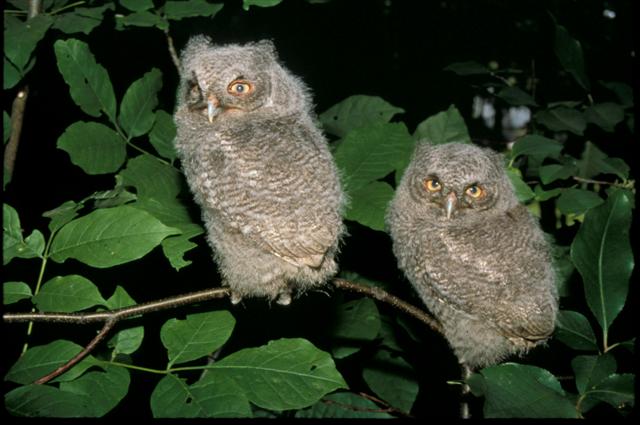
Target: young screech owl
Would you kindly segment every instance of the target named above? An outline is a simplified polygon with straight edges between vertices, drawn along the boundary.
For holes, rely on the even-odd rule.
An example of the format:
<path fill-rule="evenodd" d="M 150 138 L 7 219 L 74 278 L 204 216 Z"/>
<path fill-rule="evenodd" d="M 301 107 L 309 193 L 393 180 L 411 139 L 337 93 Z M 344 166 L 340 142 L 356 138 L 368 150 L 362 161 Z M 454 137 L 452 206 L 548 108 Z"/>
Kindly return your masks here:
<path fill-rule="evenodd" d="M 176 148 L 188 183 L 201 210 L 211 248 L 225 283 L 232 289 L 232 302 L 236 303 L 246 296 L 266 297 L 285 305 L 290 303 L 292 290 L 300 292 L 323 283 L 338 271 L 335 256 L 344 227 L 341 216 L 345 198 L 341 189 L 338 174 L 325 138 L 313 121 L 310 94 L 302 81 L 288 72 L 278 61 L 271 41 L 215 46 L 205 36 L 196 36 L 190 40 L 181 55 L 181 79 L 174 119 L 177 126 Z"/>
<path fill-rule="evenodd" d="M 536 220 L 517 199 L 510 181 L 504 170 L 502 156 L 490 150 L 468 144 L 456 143 L 432 145 L 421 141 L 417 146 L 412 159 L 397 189 L 386 218 L 398 263 L 428 308 L 442 323 L 445 336 L 460 362 L 473 369 L 498 363 L 511 354 L 522 354 L 532 347 L 546 340 L 553 332 L 558 306 L 556 283 L 549 246 Z"/>

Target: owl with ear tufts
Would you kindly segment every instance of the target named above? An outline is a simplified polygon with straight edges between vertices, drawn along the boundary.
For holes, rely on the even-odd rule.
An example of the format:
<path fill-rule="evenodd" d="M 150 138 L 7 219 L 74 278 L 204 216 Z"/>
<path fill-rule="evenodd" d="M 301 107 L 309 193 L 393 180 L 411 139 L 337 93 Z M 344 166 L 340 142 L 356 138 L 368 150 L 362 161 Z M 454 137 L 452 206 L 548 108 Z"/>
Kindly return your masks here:
<path fill-rule="evenodd" d="M 553 333 L 558 307 L 558 298 L 550 248 L 537 221 L 518 200 L 504 168 L 502 155 L 470 144 L 454 143 L 435 145 L 420 141 L 391 202 L 386 219 L 398 264 L 428 308 L 441 322 L 445 336 L 461 364 L 473 369 L 495 364 L 514 354 L 523 354 L 533 347 L 544 342 Z"/>
<path fill-rule="evenodd" d="M 274 46 L 269 40 L 244 44 L 213 45 L 205 36 L 196 36 L 190 40 L 181 55 L 180 81 L 174 118 L 177 128 L 175 144 L 188 184 L 201 211 L 209 242 L 225 285 L 230 286 L 233 304 L 245 297 L 265 297 L 284 305 L 290 303 L 292 295 L 321 285 L 337 272 L 336 256 L 344 227 L 341 217 L 345 200 L 327 140 L 314 122 L 310 94 L 304 83 L 279 63 Z"/>

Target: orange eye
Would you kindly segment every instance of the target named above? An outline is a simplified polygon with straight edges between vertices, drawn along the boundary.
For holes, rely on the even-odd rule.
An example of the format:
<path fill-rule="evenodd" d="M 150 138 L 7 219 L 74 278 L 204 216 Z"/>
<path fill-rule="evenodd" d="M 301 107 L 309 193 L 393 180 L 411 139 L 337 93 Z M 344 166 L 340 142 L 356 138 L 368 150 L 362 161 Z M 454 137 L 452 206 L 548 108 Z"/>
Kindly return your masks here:
<path fill-rule="evenodd" d="M 442 190 L 442 186 L 438 179 L 434 178 L 429 178 L 424 181 L 424 187 L 430 192 L 437 192 L 441 190 Z"/>
<path fill-rule="evenodd" d="M 249 83 L 244 81 L 236 80 L 229 85 L 227 89 L 229 93 L 233 95 L 240 96 L 248 94 L 253 91 L 253 86 Z"/>
<path fill-rule="evenodd" d="M 473 198 L 478 199 L 484 196 L 485 193 L 483 189 L 479 186 L 475 184 L 473 184 L 466 189 L 465 193 L 469 196 Z"/>

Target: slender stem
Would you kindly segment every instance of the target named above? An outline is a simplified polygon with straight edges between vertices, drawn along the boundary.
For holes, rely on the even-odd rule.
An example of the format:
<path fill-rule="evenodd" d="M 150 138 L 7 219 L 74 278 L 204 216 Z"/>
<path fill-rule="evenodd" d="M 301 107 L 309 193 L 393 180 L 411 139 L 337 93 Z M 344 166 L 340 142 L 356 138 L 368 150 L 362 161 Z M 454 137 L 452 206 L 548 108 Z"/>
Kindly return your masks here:
<path fill-rule="evenodd" d="M 167 41 L 168 49 L 173 62 L 179 74 L 180 72 L 181 65 L 180 60 L 175 48 L 174 44 L 173 39 L 169 31 L 169 27 L 167 27 L 164 31 Z"/>
<path fill-rule="evenodd" d="M 571 177 L 576 181 L 586 185 L 590 183 L 593 184 L 607 185 L 616 187 L 627 188 L 634 188 L 635 184 L 635 180 L 630 180 L 626 182 L 621 183 L 617 182 L 610 182 L 606 181 L 583 178 L 578 176 Z"/>
<path fill-rule="evenodd" d="M 68 9 L 74 8 L 74 7 L 85 4 L 87 2 L 82 0 L 64 6 L 58 9 L 49 12 L 49 15 L 54 15 L 64 11 Z"/>
<path fill-rule="evenodd" d="M 98 361 L 104 364 L 109 365 L 146 372 L 150 373 L 166 375 L 170 371 L 164 370 L 155 369 L 123 363 L 115 361 Z"/>

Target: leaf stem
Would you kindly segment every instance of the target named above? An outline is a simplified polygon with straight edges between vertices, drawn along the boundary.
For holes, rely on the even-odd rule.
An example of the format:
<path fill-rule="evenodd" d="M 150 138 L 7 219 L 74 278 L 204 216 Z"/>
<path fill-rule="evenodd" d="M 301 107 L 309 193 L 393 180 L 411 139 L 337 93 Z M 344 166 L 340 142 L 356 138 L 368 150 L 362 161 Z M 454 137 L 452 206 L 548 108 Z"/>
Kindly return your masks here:
<path fill-rule="evenodd" d="M 72 3 L 68 5 L 66 5 L 58 9 L 52 11 L 47 14 L 51 15 L 54 15 L 71 8 L 81 5 L 85 4 L 87 2 L 82 0 L 74 3 Z"/>
<path fill-rule="evenodd" d="M 165 375 L 169 373 L 169 371 L 149 368 L 115 361 L 111 361 L 99 360 L 100 363 L 111 365 L 119 367 L 152 373 L 157 374 L 161 374 Z"/>

